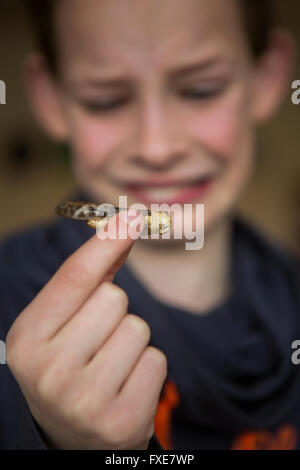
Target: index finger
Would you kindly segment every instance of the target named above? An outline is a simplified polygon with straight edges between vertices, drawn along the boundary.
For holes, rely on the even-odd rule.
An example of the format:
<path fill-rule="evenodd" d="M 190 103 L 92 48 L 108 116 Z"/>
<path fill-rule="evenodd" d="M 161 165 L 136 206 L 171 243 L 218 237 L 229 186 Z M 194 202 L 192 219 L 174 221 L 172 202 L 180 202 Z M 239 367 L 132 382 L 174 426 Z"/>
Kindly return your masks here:
<path fill-rule="evenodd" d="M 35 332 L 38 327 L 38 337 L 49 338 L 68 321 L 85 302 L 102 280 L 111 280 L 125 261 L 133 245 L 135 240 L 129 237 L 125 239 L 110 239 L 100 240 L 96 234 L 90 239 L 65 261 L 56 273 L 25 310 L 22 315 L 23 321 L 32 322 Z M 116 216 L 116 226 L 121 231 L 127 230 L 127 224 L 122 213 Z M 143 218 L 139 213 L 136 218 L 143 225 Z"/>

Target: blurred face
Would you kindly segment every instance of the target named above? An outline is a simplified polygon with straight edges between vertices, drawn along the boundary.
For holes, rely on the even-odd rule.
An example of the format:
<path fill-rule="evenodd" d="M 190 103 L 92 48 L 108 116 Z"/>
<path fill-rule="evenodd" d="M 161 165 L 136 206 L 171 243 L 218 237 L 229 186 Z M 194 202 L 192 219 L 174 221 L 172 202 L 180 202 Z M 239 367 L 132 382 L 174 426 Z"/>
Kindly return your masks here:
<path fill-rule="evenodd" d="M 246 185 L 253 167 L 253 121 L 251 109 L 251 92 L 252 64 L 237 2 L 233 0 L 132 0 L 61 0 L 57 13 L 60 76 L 59 85 L 69 141 L 72 149 L 74 170 L 80 184 L 96 201 L 117 204 L 119 195 L 127 195 L 129 204 L 141 202 L 149 206 L 153 203 L 184 204 L 205 203 L 206 228 L 224 218 L 232 208 Z"/>

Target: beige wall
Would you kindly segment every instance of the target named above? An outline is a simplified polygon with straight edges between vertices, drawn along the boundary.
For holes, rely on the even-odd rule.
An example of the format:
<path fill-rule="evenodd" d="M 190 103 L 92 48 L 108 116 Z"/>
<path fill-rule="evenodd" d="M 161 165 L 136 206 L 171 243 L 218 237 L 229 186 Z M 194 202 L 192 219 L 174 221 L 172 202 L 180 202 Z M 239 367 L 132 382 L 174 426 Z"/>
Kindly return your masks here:
<path fill-rule="evenodd" d="M 56 202 L 74 185 L 73 179 L 55 147 L 46 138 L 36 126 L 29 111 L 23 91 L 22 78 L 22 65 L 24 56 L 31 46 L 31 35 L 23 12 L 21 0 L 1 0 L 0 17 L 0 78 L 7 83 L 7 104 L 0 106 L 0 195 L 2 206 L 6 209 L 1 211 L 0 226 L 0 235 L 10 232 L 21 226 L 51 215 Z M 259 132 L 259 155 L 256 176 L 240 204 L 241 211 L 278 239 L 300 252 L 300 135 L 299 131 L 300 117 L 300 106 L 293 106 L 289 96 L 279 115 Z M 277 2 L 283 18 L 293 32 L 300 47 L 300 4 L 299 0 L 281 0 Z M 14 150 L 17 142 L 20 147 L 26 143 L 31 159 L 30 163 L 22 169 L 22 165 L 12 165 Z M 300 79 L 299 62 L 294 79 Z"/>

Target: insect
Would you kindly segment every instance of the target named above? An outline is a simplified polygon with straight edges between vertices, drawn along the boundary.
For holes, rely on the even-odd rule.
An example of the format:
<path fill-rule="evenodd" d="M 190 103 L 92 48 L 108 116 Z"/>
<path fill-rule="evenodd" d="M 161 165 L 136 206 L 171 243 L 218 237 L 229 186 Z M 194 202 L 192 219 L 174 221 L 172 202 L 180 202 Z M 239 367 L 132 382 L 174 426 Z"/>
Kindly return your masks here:
<path fill-rule="evenodd" d="M 115 207 L 109 204 L 102 204 L 98 205 L 94 203 L 90 202 L 74 201 L 76 202 L 66 202 L 59 204 L 54 211 L 59 215 L 67 218 L 84 221 L 92 228 L 95 229 L 106 225 L 111 218 L 117 213 L 128 209 L 126 209 Z M 172 220 L 170 215 L 166 212 L 156 212 L 148 210 L 138 210 L 143 214 L 145 221 L 145 229 L 149 235 L 154 234 L 162 235 L 168 233 L 172 227 Z"/>

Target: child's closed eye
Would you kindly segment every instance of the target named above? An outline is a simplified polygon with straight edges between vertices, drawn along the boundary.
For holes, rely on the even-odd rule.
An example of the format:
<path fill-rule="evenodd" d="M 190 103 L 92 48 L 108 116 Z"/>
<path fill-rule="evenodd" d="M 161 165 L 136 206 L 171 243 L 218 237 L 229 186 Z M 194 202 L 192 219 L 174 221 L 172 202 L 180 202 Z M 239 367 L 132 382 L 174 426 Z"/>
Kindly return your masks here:
<path fill-rule="evenodd" d="M 185 90 L 181 92 L 181 96 L 188 99 L 192 99 L 198 100 L 205 99 L 219 95 L 221 93 L 222 89 L 218 88 L 211 88 L 213 89 L 207 88 L 209 89 L 191 89 Z"/>
<path fill-rule="evenodd" d="M 224 92 L 227 87 L 227 83 L 223 83 L 211 84 L 199 85 L 184 87 L 179 91 L 179 95 L 185 99 L 192 100 L 204 100 L 216 97 L 220 95 Z"/>
<path fill-rule="evenodd" d="M 182 99 L 192 101 L 202 101 L 215 98 L 222 94 L 228 86 L 228 80 L 216 81 L 211 81 L 205 80 L 204 83 L 199 83 L 173 87 L 171 84 L 169 87 L 174 96 L 178 96 Z M 134 98 L 131 93 L 125 93 L 127 94 L 112 96 L 108 98 L 91 97 L 79 99 L 79 102 L 83 109 L 91 114 L 104 114 L 121 111 L 124 108 L 129 106 L 133 102 Z"/>
<path fill-rule="evenodd" d="M 86 100 L 81 103 L 84 108 L 90 113 L 95 114 L 100 113 L 111 112 L 117 110 L 118 110 L 123 107 L 129 103 L 129 98 L 125 97 L 123 98 L 114 99 L 108 100 Z"/>

